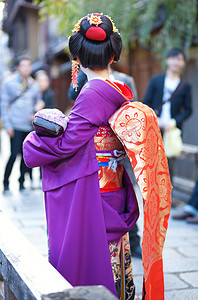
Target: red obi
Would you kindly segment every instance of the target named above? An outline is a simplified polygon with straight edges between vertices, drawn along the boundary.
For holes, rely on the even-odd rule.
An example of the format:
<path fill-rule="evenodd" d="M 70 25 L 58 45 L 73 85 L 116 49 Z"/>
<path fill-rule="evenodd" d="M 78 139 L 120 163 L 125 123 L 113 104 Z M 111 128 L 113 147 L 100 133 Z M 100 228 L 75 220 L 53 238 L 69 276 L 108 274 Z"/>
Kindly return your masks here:
<path fill-rule="evenodd" d="M 125 154 L 124 149 L 121 143 L 118 139 L 113 132 L 110 127 L 100 127 L 98 131 L 95 135 L 94 138 L 97 159 L 100 167 L 99 174 L 99 179 L 100 191 L 101 193 L 114 191 L 119 190 L 123 188 L 122 179 L 124 168 L 122 163 L 122 159 Z"/>

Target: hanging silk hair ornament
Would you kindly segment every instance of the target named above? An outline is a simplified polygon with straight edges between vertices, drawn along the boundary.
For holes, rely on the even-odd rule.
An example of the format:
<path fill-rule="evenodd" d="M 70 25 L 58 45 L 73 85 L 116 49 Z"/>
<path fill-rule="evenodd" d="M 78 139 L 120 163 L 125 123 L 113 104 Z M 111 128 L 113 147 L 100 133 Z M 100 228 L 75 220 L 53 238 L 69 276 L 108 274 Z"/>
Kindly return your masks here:
<path fill-rule="evenodd" d="M 79 64 L 76 60 L 72 60 L 72 84 L 75 91 L 77 91 L 78 85 L 78 74 L 80 69 L 80 65 Z"/>

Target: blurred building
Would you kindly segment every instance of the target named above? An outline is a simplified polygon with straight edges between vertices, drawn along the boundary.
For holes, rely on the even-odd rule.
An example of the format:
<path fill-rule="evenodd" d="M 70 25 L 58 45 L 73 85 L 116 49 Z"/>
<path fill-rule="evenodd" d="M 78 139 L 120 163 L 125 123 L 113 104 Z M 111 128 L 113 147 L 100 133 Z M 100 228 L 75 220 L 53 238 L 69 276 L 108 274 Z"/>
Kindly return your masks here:
<path fill-rule="evenodd" d="M 8 45 L 8 35 L 6 34 L 0 29 L 0 84 L 5 77 L 10 74 L 10 72 L 8 66 L 12 59 L 12 52 L 9 50 Z"/>
<path fill-rule="evenodd" d="M 10 72 L 8 66 L 12 59 L 12 53 L 8 47 L 8 35 L 4 32 L 2 30 L 2 26 L 3 12 L 4 4 L 2 3 L 0 3 L 0 86 L 2 81 L 8 74 L 9 76 Z"/>
<path fill-rule="evenodd" d="M 57 29 L 58 25 L 55 20 L 51 19 L 41 23 L 39 21 L 39 14 L 38 16 L 39 7 L 33 4 L 31 0 L 7 0 L 5 3 L 4 13 L 3 30 L 9 35 L 9 48 L 12 50 L 14 58 L 21 55 L 30 55 L 33 62 L 33 73 L 40 69 L 45 69 L 49 74 L 51 79 L 51 83 L 55 96 L 55 105 L 64 112 L 70 104 L 67 98 L 67 92 L 70 82 L 70 73 L 71 65 L 68 56 L 65 51 L 67 40 L 66 38 L 57 34 Z"/>

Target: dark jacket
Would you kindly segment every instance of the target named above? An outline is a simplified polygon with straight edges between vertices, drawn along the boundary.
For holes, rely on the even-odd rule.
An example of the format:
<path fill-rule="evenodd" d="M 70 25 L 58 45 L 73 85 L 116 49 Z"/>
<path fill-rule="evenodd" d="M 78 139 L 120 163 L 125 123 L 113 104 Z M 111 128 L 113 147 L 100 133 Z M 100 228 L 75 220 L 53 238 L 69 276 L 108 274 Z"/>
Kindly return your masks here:
<path fill-rule="evenodd" d="M 171 118 L 174 118 L 176 121 L 177 127 L 181 129 L 183 121 L 188 118 L 191 114 L 192 113 L 191 96 L 191 85 L 187 82 L 183 82 L 182 85 L 175 94 L 171 100 Z M 151 79 L 149 84 L 145 95 L 143 101 L 144 104 L 146 104 L 155 110 L 159 110 L 159 117 L 161 113 L 161 109 L 159 109 L 162 103 L 163 93 L 164 88 L 165 74 L 160 74 L 162 75 L 153 76 Z"/>
<path fill-rule="evenodd" d="M 87 77 L 85 73 L 80 69 L 78 76 L 78 85 L 77 90 L 75 90 L 72 84 L 73 83 L 71 83 L 67 94 L 69 99 L 75 101 L 81 90 L 84 85 L 87 81 Z"/>
<path fill-rule="evenodd" d="M 42 96 L 42 99 L 45 103 L 45 108 L 53 108 L 54 106 L 54 96 L 52 91 L 51 88 L 49 88 L 46 90 L 45 91 Z"/>

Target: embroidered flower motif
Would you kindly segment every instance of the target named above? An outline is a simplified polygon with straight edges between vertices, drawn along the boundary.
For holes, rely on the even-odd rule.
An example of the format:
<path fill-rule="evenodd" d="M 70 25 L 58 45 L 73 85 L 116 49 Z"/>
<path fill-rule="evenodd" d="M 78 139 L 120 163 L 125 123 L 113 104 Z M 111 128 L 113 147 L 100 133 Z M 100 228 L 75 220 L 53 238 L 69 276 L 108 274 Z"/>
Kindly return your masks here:
<path fill-rule="evenodd" d="M 132 113 L 134 112 L 131 110 L 129 112 L 124 115 L 123 116 L 122 120 L 119 124 L 119 129 L 123 139 L 127 142 L 130 143 L 134 143 L 139 142 L 142 138 L 141 133 L 141 129 L 145 130 L 145 119 L 136 113 Z"/>
<path fill-rule="evenodd" d="M 100 15 L 98 14 L 96 14 L 92 13 L 90 18 L 88 15 L 88 20 L 90 24 L 90 25 L 94 25 L 97 26 L 103 23 L 103 22 Z"/>
<path fill-rule="evenodd" d="M 157 156 L 158 146 L 158 139 L 156 135 L 155 136 L 155 132 L 151 127 L 147 132 L 147 147 L 142 147 L 140 151 L 139 152 L 139 158 L 144 161 L 147 162 L 150 167 L 153 167 L 156 162 Z"/>
<path fill-rule="evenodd" d="M 139 184 L 142 188 L 142 195 L 144 199 L 146 199 L 146 195 L 149 191 L 149 176 L 147 174 L 146 170 L 143 170 L 138 177 L 137 180 Z"/>
<path fill-rule="evenodd" d="M 148 220 L 150 224 L 151 227 L 149 227 L 154 229 L 156 221 L 157 211 L 159 210 L 158 205 L 159 207 L 159 197 L 156 192 L 155 189 L 153 189 L 150 196 L 152 200 L 149 206 L 148 207 Z"/>
<path fill-rule="evenodd" d="M 171 189 L 171 185 L 167 179 L 167 174 L 159 174 L 161 175 L 160 177 L 157 173 L 157 183 L 159 187 L 159 191 L 161 199 L 162 199 L 161 203 L 161 207 L 164 208 L 166 207 L 169 200 L 169 194 Z"/>

